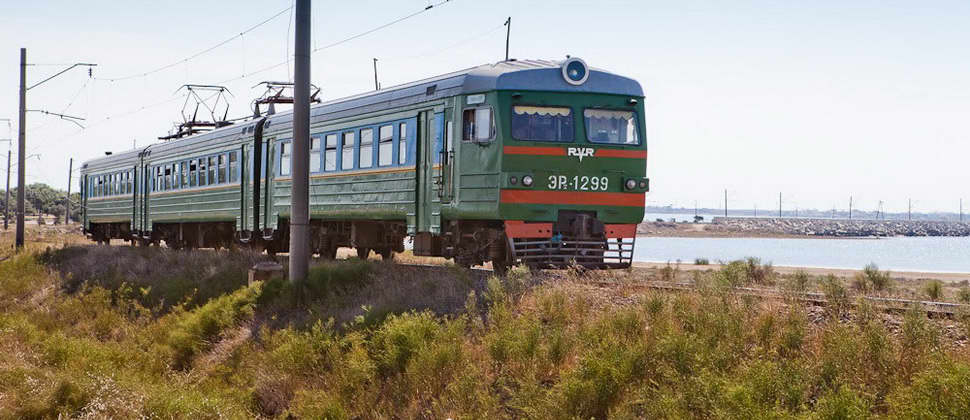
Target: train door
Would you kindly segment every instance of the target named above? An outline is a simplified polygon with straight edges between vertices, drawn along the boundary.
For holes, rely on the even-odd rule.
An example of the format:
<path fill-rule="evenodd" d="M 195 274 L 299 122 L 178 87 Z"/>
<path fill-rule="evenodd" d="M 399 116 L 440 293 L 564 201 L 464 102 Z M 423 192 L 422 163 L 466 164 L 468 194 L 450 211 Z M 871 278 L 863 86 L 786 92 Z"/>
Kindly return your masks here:
<path fill-rule="evenodd" d="M 437 159 L 436 163 L 440 169 L 436 181 L 437 195 L 442 203 L 449 203 L 454 196 L 455 156 L 454 143 L 453 124 L 450 111 L 446 110 L 435 114 L 435 142 L 437 153 Z"/>
<path fill-rule="evenodd" d="M 443 113 L 435 113 L 429 110 L 420 112 L 418 118 L 417 152 L 416 161 L 417 192 L 416 197 L 416 218 L 415 234 L 426 233 L 439 234 L 441 221 L 440 213 L 441 201 L 438 196 L 436 182 L 440 176 L 439 151 L 438 147 L 441 143 L 436 141 L 438 134 L 442 131 L 438 128 L 443 121 Z"/>
<path fill-rule="evenodd" d="M 140 201 L 139 198 L 140 190 L 138 181 L 141 179 L 139 172 L 139 165 L 135 165 L 132 169 L 131 173 L 131 177 L 128 181 L 131 188 L 130 192 L 132 196 L 132 216 L 130 228 L 133 235 L 138 231 L 140 226 L 139 219 L 139 215 L 140 211 L 139 206 Z"/>

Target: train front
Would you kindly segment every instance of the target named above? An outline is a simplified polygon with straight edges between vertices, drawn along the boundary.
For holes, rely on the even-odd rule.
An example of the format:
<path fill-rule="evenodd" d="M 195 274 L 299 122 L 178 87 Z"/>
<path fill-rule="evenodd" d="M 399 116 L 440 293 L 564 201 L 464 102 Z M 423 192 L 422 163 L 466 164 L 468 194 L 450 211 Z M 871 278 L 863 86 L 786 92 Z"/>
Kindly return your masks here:
<path fill-rule="evenodd" d="M 543 267 L 578 265 L 596 268 L 617 268 L 630 266 L 633 256 L 637 225 L 644 217 L 645 195 L 649 188 L 646 172 L 647 149 L 642 88 L 634 80 L 588 67 L 581 59 L 573 58 L 546 72 L 526 74 L 532 89 L 503 89 L 498 94 L 497 128 L 502 134 L 502 181 L 499 207 L 509 245 L 512 263 Z M 508 85 L 519 84 L 510 79 Z"/>

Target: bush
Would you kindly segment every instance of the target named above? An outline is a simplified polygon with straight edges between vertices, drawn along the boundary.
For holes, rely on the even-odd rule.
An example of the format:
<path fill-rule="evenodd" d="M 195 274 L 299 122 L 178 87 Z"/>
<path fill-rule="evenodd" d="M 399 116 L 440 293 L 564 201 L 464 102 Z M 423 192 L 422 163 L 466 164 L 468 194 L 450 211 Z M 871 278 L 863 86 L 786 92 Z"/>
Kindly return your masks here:
<path fill-rule="evenodd" d="M 924 285 L 923 290 L 924 293 L 930 300 L 937 301 L 942 297 L 943 293 L 943 282 L 939 280 L 930 280 Z"/>
<path fill-rule="evenodd" d="M 825 277 L 821 283 L 821 287 L 825 296 L 827 307 L 831 314 L 839 317 L 849 309 L 849 296 L 847 291 L 841 280 L 837 277 L 830 274 Z"/>
<path fill-rule="evenodd" d="M 917 375 L 910 384 L 900 387 L 888 398 L 890 416 L 897 418 L 921 418 L 950 419 L 965 418 L 970 411 L 970 366 L 966 362 L 950 361 L 945 361 L 935 364 L 929 369 Z"/>
<path fill-rule="evenodd" d="M 852 286 L 856 291 L 864 294 L 869 292 L 871 286 L 869 281 L 865 274 L 861 273 L 856 273 L 853 277 L 852 282 Z"/>
<path fill-rule="evenodd" d="M 697 265 L 709 265 L 710 263 L 708 259 L 706 258 L 696 258 L 694 264 Z"/>
<path fill-rule="evenodd" d="M 804 270 L 798 270 L 794 273 L 793 273 L 785 285 L 787 289 L 793 292 L 799 293 L 803 293 L 808 290 L 808 286 L 810 282 L 810 276 Z"/>
<path fill-rule="evenodd" d="M 747 280 L 755 284 L 762 285 L 773 285 L 775 280 L 775 274 L 771 262 L 762 264 L 759 258 L 751 257 L 745 258 L 745 268 Z"/>
<path fill-rule="evenodd" d="M 958 292 L 958 300 L 963 303 L 966 304 L 970 304 L 970 287 L 962 287 Z"/>
<path fill-rule="evenodd" d="M 257 283 L 251 286 L 243 288 L 231 294 L 221 296 L 192 311 L 173 314 L 177 319 L 167 338 L 167 343 L 175 353 L 174 361 L 177 368 L 186 369 L 196 354 L 209 348 L 213 340 L 225 330 L 252 316 L 254 312 L 255 304 L 261 288 L 261 284 Z"/>
<path fill-rule="evenodd" d="M 889 271 L 883 272 L 879 271 L 878 266 L 874 263 L 870 263 L 864 267 L 862 274 L 864 278 L 874 291 L 887 291 L 891 286 L 892 281 Z"/>

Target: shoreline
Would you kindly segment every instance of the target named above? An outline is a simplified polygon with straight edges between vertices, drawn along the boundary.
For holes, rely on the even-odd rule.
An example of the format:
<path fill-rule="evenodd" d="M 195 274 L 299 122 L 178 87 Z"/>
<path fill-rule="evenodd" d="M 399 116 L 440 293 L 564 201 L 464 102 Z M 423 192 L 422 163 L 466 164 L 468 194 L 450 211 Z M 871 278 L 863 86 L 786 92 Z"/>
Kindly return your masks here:
<path fill-rule="evenodd" d="M 888 270 L 892 278 L 907 280 L 920 280 L 935 279 L 953 283 L 966 281 L 970 283 L 970 273 L 956 272 L 901 271 Z M 781 266 L 773 266 L 774 270 L 781 274 L 791 274 L 800 271 L 813 275 L 835 275 L 841 277 L 850 277 L 862 272 L 862 269 L 831 268 L 821 267 Z M 680 264 L 668 263 L 685 271 L 700 271 L 721 269 L 723 265 L 715 263 L 704 265 L 697 265 L 690 262 L 681 262 Z M 667 266 L 668 262 L 638 262 L 634 261 L 633 268 L 659 269 Z"/>

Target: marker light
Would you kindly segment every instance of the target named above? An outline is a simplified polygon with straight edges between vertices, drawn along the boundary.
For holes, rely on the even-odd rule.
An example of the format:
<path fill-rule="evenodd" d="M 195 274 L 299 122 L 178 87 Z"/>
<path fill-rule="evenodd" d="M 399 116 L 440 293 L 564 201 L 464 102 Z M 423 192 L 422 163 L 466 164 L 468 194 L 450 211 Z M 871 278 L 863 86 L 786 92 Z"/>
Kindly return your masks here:
<path fill-rule="evenodd" d="M 533 177 L 528 175 L 526 175 L 522 177 L 522 184 L 527 187 L 532 185 L 533 183 Z"/>
<path fill-rule="evenodd" d="M 640 182 L 639 180 L 639 185 L 638 185 L 640 189 L 644 189 L 647 188 L 647 181 L 645 180 L 641 180 Z"/>
<path fill-rule="evenodd" d="M 512 185 L 516 185 L 518 181 L 517 177 L 513 176 L 512 175 L 509 179 L 509 183 Z"/>
<path fill-rule="evenodd" d="M 632 190 L 636 188 L 637 186 L 637 181 L 633 179 L 629 179 L 625 182 L 625 186 L 628 190 Z"/>

